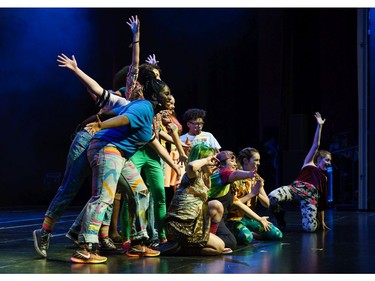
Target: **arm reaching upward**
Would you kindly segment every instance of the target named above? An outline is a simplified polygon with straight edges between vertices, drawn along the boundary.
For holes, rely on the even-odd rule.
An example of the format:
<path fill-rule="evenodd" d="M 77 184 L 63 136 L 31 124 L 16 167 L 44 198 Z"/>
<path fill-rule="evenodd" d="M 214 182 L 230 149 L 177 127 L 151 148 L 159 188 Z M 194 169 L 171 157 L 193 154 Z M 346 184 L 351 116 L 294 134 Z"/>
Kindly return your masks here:
<path fill-rule="evenodd" d="M 307 165 L 310 165 L 314 163 L 314 157 L 319 148 L 320 144 L 320 142 L 322 127 L 325 121 L 325 119 L 322 119 L 320 113 L 318 112 L 316 112 L 314 116 L 315 116 L 317 122 L 317 126 L 314 137 L 312 146 L 311 146 L 310 150 L 306 156 L 305 160 L 304 161 L 303 167 Z"/>
<path fill-rule="evenodd" d="M 85 73 L 80 69 L 74 55 L 73 54 L 71 59 L 64 54 L 62 54 L 58 56 L 57 62 L 59 63 L 58 67 L 66 68 L 72 71 L 87 89 L 91 95 L 100 96 L 102 95 L 104 89 L 93 79 Z"/>
<path fill-rule="evenodd" d="M 66 68 L 72 71 L 86 88 L 91 96 L 94 100 L 103 95 L 104 89 L 93 79 L 80 69 L 74 55 L 72 55 L 71 59 L 63 53 L 57 56 L 58 67 Z M 130 71 L 130 76 L 127 80 L 127 90 L 125 94 L 126 99 L 129 100 L 130 91 L 135 87 L 135 82 L 137 78 L 138 73 L 139 59 L 140 48 L 139 43 L 140 34 L 139 27 L 140 24 L 137 16 L 131 17 L 127 23 L 130 27 L 133 33 L 132 65 Z"/>
<path fill-rule="evenodd" d="M 131 99 L 130 95 L 136 84 L 136 80 L 138 79 L 139 68 L 139 64 L 140 58 L 139 60 L 140 52 L 140 22 L 137 16 L 133 16 L 128 19 L 127 25 L 130 27 L 133 34 L 132 49 L 132 62 L 130 67 L 129 72 L 126 78 L 126 88 L 125 97 L 128 101 L 129 100 Z"/>

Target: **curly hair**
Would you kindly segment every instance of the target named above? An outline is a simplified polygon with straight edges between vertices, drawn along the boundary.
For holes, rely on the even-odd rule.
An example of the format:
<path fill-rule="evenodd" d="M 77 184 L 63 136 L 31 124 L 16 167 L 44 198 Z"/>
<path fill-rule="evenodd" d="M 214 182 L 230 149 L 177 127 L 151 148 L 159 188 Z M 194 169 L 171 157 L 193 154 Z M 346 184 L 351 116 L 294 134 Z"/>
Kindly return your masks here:
<path fill-rule="evenodd" d="M 183 116 L 183 121 L 186 122 L 200 118 L 204 119 L 206 116 L 207 112 L 205 110 L 196 108 L 191 108 L 186 111 Z"/>
<path fill-rule="evenodd" d="M 146 80 L 145 84 L 143 88 L 143 94 L 144 98 L 150 101 L 153 105 L 156 113 L 160 111 L 162 109 L 166 109 L 162 107 L 163 100 L 162 102 L 161 98 L 161 94 L 165 94 L 169 95 L 170 93 L 170 89 L 169 87 L 164 81 L 153 78 Z"/>

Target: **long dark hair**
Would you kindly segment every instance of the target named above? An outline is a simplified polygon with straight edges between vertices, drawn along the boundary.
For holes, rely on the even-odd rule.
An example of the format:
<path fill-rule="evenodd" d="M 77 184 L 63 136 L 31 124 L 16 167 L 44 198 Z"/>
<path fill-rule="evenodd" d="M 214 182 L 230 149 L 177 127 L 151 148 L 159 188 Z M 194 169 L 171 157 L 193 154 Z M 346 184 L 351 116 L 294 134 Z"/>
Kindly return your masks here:
<path fill-rule="evenodd" d="M 143 89 L 143 94 L 145 99 L 150 101 L 153 105 L 154 107 L 155 113 L 159 112 L 161 110 L 166 109 L 163 105 L 163 98 L 162 94 L 169 95 L 170 93 L 170 89 L 169 87 L 164 81 L 153 78 L 146 80 Z"/>

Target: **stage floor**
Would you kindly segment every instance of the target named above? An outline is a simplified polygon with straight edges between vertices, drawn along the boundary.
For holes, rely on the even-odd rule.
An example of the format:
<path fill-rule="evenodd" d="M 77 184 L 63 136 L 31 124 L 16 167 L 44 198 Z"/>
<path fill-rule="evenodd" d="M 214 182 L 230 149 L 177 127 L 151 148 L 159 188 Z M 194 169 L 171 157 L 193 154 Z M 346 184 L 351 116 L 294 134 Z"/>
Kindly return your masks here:
<path fill-rule="evenodd" d="M 289 273 L 366 273 L 371 274 L 375 273 L 375 212 L 367 212 L 352 210 L 337 210 L 333 208 L 326 213 L 326 221 L 331 230 L 326 232 L 308 233 L 302 232 L 300 228 L 300 213 L 295 210 L 288 211 L 286 215 L 287 225 L 282 242 L 271 242 L 257 241 L 250 245 L 236 250 L 229 255 L 211 257 L 193 256 L 188 257 L 174 256 L 164 256 L 149 258 L 130 258 L 123 254 L 108 256 L 108 261 L 104 264 L 91 265 L 70 263 L 69 259 L 73 251 L 72 245 L 69 240 L 65 237 L 65 233 L 78 213 L 79 208 L 71 208 L 65 214 L 57 225 L 51 241 L 47 259 L 39 259 L 34 250 L 32 235 L 33 230 L 41 227 L 45 209 L 5 210 L 0 210 L 0 273 L 16 274 L 75 273 L 104 273 L 119 274 L 126 273 L 163 274 L 167 273 L 186 274 L 214 274 L 229 273 L 233 274 L 270 273 L 284 274 Z"/>

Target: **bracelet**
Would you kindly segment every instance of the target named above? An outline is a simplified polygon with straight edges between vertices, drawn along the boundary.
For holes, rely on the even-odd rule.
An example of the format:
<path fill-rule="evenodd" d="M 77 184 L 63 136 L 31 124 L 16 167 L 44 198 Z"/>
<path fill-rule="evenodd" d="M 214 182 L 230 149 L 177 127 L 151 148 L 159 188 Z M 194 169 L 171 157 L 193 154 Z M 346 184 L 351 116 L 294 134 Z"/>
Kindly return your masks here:
<path fill-rule="evenodd" d="M 128 47 L 131 48 L 132 48 L 133 45 L 140 42 L 139 40 L 137 41 L 133 41 L 135 42 L 130 43 Z"/>

